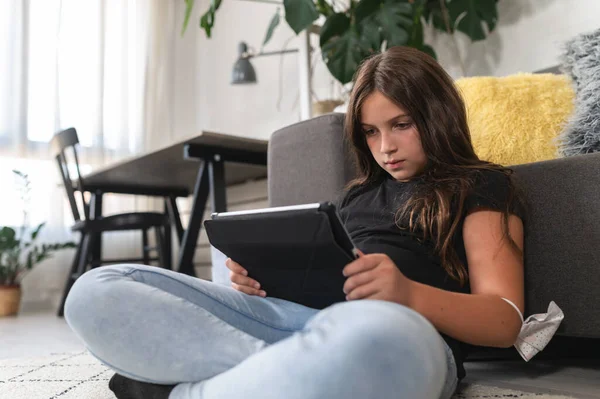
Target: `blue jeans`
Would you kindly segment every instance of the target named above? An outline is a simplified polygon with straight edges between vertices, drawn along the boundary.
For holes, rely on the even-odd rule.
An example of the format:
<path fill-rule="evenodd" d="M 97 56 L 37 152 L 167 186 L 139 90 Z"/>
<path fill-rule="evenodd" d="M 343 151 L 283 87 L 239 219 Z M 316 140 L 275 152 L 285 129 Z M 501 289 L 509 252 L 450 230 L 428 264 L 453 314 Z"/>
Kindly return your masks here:
<path fill-rule="evenodd" d="M 371 300 L 350 301 L 334 305 L 320 311 L 277 298 L 250 296 L 228 287 L 156 267 L 136 265 L 102 266 L 87 272 L 76 281 L 66 301 L 65 319 L 94 356 L 118 373 L 137 380 L 162 384 L 177 384 L 168 399 L 223 399 L 244 398 L 285 399 L 338 398 L 342 399 L 394 398 L 427 399 L 450 398 L 457 386 L 456 367 L 450 350 L 430 322 L 414 311 L 396 303 Z"/>

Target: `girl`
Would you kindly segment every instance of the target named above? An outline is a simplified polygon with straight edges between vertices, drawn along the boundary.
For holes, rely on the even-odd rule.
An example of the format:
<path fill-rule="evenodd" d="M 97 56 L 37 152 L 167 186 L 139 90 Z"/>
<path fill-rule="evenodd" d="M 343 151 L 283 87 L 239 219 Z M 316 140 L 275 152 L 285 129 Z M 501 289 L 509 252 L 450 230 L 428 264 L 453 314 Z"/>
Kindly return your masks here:
<path fill-rule="evenodd" d="M 258 398 L 287 399 L 450 398 L 464 373 L 463 364 L 469 345 L 508 347 L 514 343 L 522 325 L 518 311 L 524 308 L 523 235 L 520 198 L 508 169 L 478 159 L 471 143 L 464 104 L 452 81 L 434 59 L 412 48 L 394 47 L 365 61 L 357 71 L 345 123 L 346 135 L 357 161 L 358 176 L 338 201 L 339 213 L 352 239 L 364 253 L 341 271 L 347 278 L 344 287 L 347 301 L 319 310 L 268 296 L 240 264 L 228 259 L 233 289 L 156 267 L 124 265 L 97 268 L 84 274 L 73 287 L 66 302 L 65 316 L 72 329 L 80 336 L 92 354 L 117 372 L 108 385 L 120 399 L 201 399 Z"/>

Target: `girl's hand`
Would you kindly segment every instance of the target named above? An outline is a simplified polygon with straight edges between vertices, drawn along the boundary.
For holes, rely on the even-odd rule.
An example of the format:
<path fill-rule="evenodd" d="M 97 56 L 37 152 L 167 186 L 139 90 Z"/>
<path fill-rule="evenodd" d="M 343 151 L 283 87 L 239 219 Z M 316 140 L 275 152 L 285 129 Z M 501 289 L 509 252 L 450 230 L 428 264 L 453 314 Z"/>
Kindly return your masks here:
<path fill-rule="evenodd" d="M 235 262 L 230 258 L 228 258 L 225 263 L 230 270 L 230 279 L 232 282 L 232 287 L 237 290 L 250 295 L 254 295 L 264 297 L 266 296 L 266 292 L 264 290 L 260 290 L 260 283 L 253 279 L 249 277 L 247 277 L 248 273 L 241 265 Z"/>
<path fill-rule="evenodd" d="M 412 281 L 403 275 L 392 260 L 386 254 L 370 254 L 366 255 L 360 252 L 360 257 L 347 265 L 343 270 L 343 273 L 347 278 L 343 288 L 347 300 L 364 299 L 373 299 L 384 300 L 398 303 L 407 306 L 411 303 L 411 293 Z"/>

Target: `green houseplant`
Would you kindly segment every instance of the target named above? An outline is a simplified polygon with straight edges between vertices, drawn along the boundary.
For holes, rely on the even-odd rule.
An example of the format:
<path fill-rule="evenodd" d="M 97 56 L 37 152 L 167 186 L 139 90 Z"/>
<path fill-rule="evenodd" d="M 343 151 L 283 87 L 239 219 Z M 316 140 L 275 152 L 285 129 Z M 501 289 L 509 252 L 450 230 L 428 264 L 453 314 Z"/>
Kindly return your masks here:
<path fill-rule="evenodd" d="M 23 223 L 18 232 L 13 228 L 8 226 L 0 227 L 0 316 L 13 315 L 17 313 L 20 305 L 21 291 L 20 284 L 24 276 L 37 264 L 51 257 L 52 253 L 62 249 L 76 247 L 73 242 L 50 244 L 39 244 L 35 242 L 46 223 L 41 223 L 31 230 L 27 225 L 28 213 L 27 208 L 31 186 L 28 175 L 19 171 L 13 170 L 19 181 L 19 189 L 23 205 Z"/>
<path fill-rule="evenodd" d="M 384 50 L 389 47 L 399 45 L 411 46 L 436 56 L 434 49 L 424 43 L 424 30 L 427 25 L 432 25 L 435 29 L 451 34 L 457 31 L 463 32 L 473 41 L 482 40 L 495 29 L 498 17 L 497 0 L 348 0 L 348 6 L 341 6 L 337 0 L 283 0 L 283 17 L 292 30 L 297 34 L 311 27 L 318 20 L 324 21 L 319 30 L 319 41 L 323 60 L 332 76 L 342 84 L 350 82 L 360 62 L 371 54 Z M 210 38 L 216 15 L 222 0 L 211 0 L 209 8 L 200 19 L 200 26 Z M 270 40 L 274 31 L 281 21 L 281 10 L 278 8 L 271 20 L 265 36 L 264 45 Z M 186 12 L 182 33 L 187 27 L 195 0 L 186 0 Z"/>

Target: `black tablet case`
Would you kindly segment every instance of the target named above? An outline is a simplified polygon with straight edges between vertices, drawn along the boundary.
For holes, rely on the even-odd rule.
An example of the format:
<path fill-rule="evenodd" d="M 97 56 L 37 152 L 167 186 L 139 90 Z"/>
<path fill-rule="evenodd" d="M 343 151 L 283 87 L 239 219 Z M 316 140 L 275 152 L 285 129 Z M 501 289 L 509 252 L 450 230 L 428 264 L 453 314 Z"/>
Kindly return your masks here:
<path fill-rule="evenodd" d="M 204 224 L 211 244 L 248 270 L 249 276 L 260 282 L 267 295 L 288 300 L 314 308 L 321 309 L 334 303 L 344 301 L 343 285 L 345 281 L 342 271 L 345 266 L 353 260 L 352 256 L 337 243 L 327 214 L 317 209 L 284 211 L 254 215 L 238 215 L 220 219 L 206 220 Z"/>

